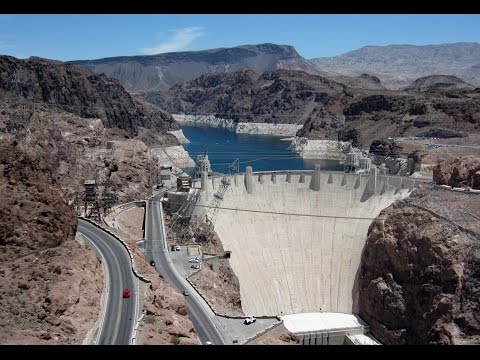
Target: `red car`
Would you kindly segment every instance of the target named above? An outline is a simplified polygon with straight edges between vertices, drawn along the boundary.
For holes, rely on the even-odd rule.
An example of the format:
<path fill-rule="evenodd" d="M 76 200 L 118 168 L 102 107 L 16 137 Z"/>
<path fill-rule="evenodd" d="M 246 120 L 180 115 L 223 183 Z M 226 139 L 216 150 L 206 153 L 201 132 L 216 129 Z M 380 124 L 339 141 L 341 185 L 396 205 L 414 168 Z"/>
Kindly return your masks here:
<path fill-rule="evenodd" d="M 129 288 L 125 288 L 123 291 L 123 298 L 129 298 L 131 295 L 131 290 Z"/>

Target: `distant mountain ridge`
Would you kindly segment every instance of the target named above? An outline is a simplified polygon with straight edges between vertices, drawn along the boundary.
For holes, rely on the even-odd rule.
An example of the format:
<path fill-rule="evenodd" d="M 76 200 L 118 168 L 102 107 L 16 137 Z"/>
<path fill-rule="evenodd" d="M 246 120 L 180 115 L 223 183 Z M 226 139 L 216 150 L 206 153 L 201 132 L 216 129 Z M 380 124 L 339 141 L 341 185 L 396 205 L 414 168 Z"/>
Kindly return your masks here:
<path fill-rule="evenodd" d="M 102 73 L 118 79 L 127 90 L 134 93 L 143 91 L 164 90 L 173 85 L 194 79 L 204 74 L 235 72 L 239 70 L 251 70 L 260 72 L 279 69 L 301 70 L 314 74 L 322 74 L 322 71 L 298 54 L 293 46 L 266 43 L 257 45 L 246 45 L 229 48 L 222 48 L 199 51 L 178 52 L 166 53 L 155 55 L 114 57 L 94 60 L 79 60 L 69 62 L 79 66 L 87 68 L 97 73 Z"/>
<path fill-rule="evenodd" d="M 480 43 L 461 42 L 448 44 L 416 46 L 418 45 L 410 45 L 367 46 L 333 57 L 323 57 L 310 59 L 320 70 L 338 74 L 354 76 L 366 73 L 376 76 L 389 88 L 397 89 L 407 86 L 418 78 L 433 75 L 453 75 L 459 77 L 463 80 L 477 86 L 480 86 Z"/>
<path fill-rule="evenodd" d="M 457 77 L 450 75 L 430 75 L 432 76 L 422 77 L 416 80 L 411 84 L 407 87 L 402 90 L 409 92 L 439 91 L 461 89 L 470 90 L 474 90 L 474 87 L 461 79 Z"/>
<path fill-rule="evenodd" d="M 336 82 L 330 78 L 298 71 L 280 69 L 258 73 L 249 70 L 220 74 L 206 74 L 194 80 L 173 86 L 166 91 L 150 91 L 138 96 L 174 114 L 196 114 L 213 115 L 239 123 L 302 124 L 296 135 L 312 139 L 353 141 L 354 146 L 368 148 L 373 140 L 396 136 L 416 136 L 427 131 L 438 133 L 445 130 L 469 133 L 478 133 L 480 116 L 480 92 L 454 76 L 432 76 L 420 79 L 412 85 L 412 91 L 385 90 L 378 78 L 367 74 L 357 77 L 342 76 Z"/>
<path fill-rule="evenodd" d="M 358 76 L 346 76 L 342 75 L 330 76 L 328 77 L 335 81 L 354 88 L 371 89 L 385 89 L 381 82 L 377 77 L 364 73 Z"/>

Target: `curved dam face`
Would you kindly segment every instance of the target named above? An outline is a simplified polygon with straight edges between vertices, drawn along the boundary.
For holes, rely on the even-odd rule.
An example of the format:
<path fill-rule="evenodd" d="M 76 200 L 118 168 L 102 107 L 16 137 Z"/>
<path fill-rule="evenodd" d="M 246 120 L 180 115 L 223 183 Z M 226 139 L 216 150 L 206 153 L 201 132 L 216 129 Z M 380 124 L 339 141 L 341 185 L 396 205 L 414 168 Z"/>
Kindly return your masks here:
<path fill-rule="evenodd" d="M 381 210 L 396 200 L 408 196 L 415 186 L 415 180 L 384 176 L 320 172 L 318 168 L 311 174 L 252 174 L 247 167 L 247 174 L 233 176 L 228 186 L 222 185 L 222 179 L 201 179 L 204 190 L 195 210 L 196 214 L 212 210 L 203 206 L 219 205 L 214 218 L 215 229 L 222 242 L 224 249 L 232 251 L 230 263 L 240 282 L 242 307 L 245 314 L 262 315 L 281 315 L 304 312 L 322 311 L 349 313 L 356 312 L 353 307 L 356 297 L 355 280 L 369 225 Z"/>

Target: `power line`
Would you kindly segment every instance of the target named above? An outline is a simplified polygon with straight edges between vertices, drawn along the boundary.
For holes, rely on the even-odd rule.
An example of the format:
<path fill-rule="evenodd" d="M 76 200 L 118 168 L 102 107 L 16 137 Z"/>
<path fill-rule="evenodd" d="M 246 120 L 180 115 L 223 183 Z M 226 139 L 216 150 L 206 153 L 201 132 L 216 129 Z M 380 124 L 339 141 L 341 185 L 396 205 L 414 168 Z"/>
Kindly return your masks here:
<path fill-rule="evenodd" d="M 303 159 L 299 156 L 294 156 L 290 157 L 268 157 L 256 158 L 251 160 L 239 161 L 239 164 L 243 164 L 250 163 L 258 161 L 275 159 L 276 160 L 296 159 Z M 212 166 L 214 165 L 217 166 L 224 165 L 229 165 L 232 163 L 213 163 Z"/>
<path fill-rule="evenodd" d="M 172 115 L 193 116 L 211 116 L 218 115 L 239 116 L 262 116 L 260 115 L 270 116 L 274 115 L 274 117 L 287 117 L 294 118 L 292 117 L 298 118 L 302 116 L 308 116 L 312 114 L 312 113 L 308 114 L 304 113 L 292 114 L 287 114 L 265 113 L 237 113 L 231 112 L 227 113 L 223 112 L 212 112 L 210 113 L 198 113 L 178 114 L 174 114 Z M 294 125 L 302 125 L 300 124 L 291 124 Z M 231 119 L 226 119 L 229 120 Z"/>
<path fill-rule="evenodd" d="M 306 217 L 327 218 L 338 219 L 361 220 L 369 220 L 371 221 L 379 218 L 375 217 L 357 217 L 337 216 L 325 215 L 305 214 L 293 213 L 258 210 L 242 209 L 226 207 L 216 207 L 219 209 L 227 210 L 244 212 L 261 213 L 276 215 L 297 216 Z M 460 219 L 462 220 L 454 219 L 448 219 L 451 221 L 469 221 L 480 222 L 480 220 L 468 220 Z M 214 207 L 207 205 L 200 205 L 198 204 L 195 206 L 199 207 L 210 208 Z"/>

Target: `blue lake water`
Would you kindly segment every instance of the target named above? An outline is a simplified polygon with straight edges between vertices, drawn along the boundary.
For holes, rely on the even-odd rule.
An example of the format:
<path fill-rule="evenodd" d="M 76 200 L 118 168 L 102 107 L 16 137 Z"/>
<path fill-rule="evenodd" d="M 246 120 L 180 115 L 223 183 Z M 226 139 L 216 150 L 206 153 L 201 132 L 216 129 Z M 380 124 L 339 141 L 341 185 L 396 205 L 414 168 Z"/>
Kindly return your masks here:
<path fill-rule="evenodd" d="M 304 160 L 296 153 L 288 149 L 290 141 L 281 140 L 282 137 L 266 135 L 239 134 L 220 128 L 192 126 L 182 126 L 183 133 L 189 139 L 190 143 L 183 146 L 195 161 L 198 154 L 207 153 L 212 167 L 212 171 L 224 173 L 228 173 L 228 165 L 238 158 L 240 172 L 244 172 L 246 166 L 252 166 L 253 171 L 299 170 L 309 170 L 313 169 L 316 162 L 320 162 L 322 170 L 343 170 L 343 166 L 338 164 L 338 162 L 333 160 Z"/>

